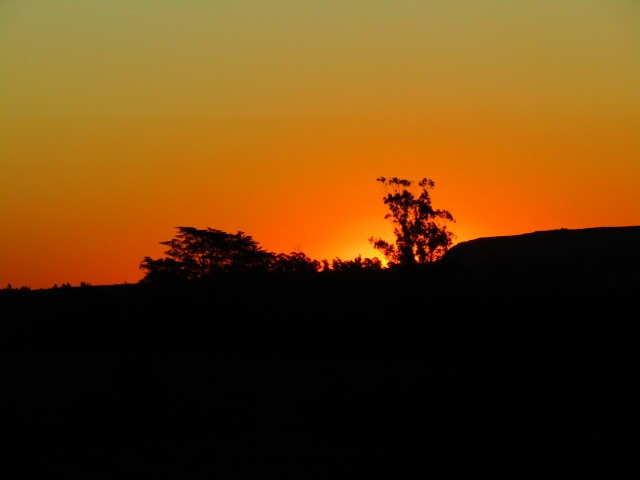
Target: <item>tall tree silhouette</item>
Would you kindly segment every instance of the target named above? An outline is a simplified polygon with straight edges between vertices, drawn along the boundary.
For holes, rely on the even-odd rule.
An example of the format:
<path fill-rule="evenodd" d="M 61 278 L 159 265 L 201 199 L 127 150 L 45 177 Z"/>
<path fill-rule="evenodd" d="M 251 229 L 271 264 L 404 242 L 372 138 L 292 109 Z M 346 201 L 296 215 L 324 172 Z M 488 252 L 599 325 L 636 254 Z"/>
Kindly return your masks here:
<path fill-rule="evenodd" d="M 390 178 L 380 177 L 376 180 L 381 183 L 385 189 L 384 203 L 388 206 L 390 211 L 384 218 L 391 221 L 394 226 L 395 243 L 391 243 L 379 238 L 371 237 L 369 240 L 375 248 L 385 255 L 390 265 L 411 265 L 438 261 L 451 246 L 454 236 L 447 228 L 446 222 L 456 222 L 450 211 L 433 208 L 429 192 L 436 184 L 428 178 L 422 178 L 417 184 L 417 189 L 412 187 L 412 181 L 396 177 Z"/>
<path fill-rule="evenodd" d="M 217 272 L 237 272 L 264 269 L 268 269 L 273 256 L 270 252 L 264 251 L 254 239 L 240 231 L 234 234 L 211 228 L 199 229 L 192 227 L 176 227 L 178 232 L 173 239 L 159 243 L 170 248 L 165 251 L 166 258 L 154 259 L 146 256 L 139 266 L 145 273 L 145 280 L 149 281 L 167 279 L 179 279 L 192 280 L 203 279 Z"/>

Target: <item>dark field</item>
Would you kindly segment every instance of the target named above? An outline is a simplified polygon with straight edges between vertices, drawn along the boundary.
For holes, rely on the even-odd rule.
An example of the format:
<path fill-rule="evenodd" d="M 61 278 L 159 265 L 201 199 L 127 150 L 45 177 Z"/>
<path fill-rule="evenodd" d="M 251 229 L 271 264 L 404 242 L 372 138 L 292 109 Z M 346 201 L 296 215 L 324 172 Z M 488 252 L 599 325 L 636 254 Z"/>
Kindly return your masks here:
<path fill-rule="evenodd" d="M 207 284 L 174 286 L 119 285 L 49 290 L 0 292 L 2 357 L 0 426 L 5 441 L 3 470 L 49 478 L 231 478 L 316 479 L 384 477 L 466 478 L 482 474 L 497 478 L 543 478 L 589 474 L 617 476 L 630 456 L 626 438 L 631 422 L 631 391 L 636 379 L 634 334 L 640 288 L 637 281 L 638 257 L 495 258 L 491 264 L 454 263 L 412 270 L 297 276 L 223 276 Z"/>

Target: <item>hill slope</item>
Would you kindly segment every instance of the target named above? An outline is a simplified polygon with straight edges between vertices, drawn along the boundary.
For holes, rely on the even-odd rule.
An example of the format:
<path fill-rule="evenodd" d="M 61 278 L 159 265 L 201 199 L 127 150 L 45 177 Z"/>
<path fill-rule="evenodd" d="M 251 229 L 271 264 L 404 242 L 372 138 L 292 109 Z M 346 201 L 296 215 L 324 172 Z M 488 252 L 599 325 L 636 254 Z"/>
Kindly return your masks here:
<path fill-rule="evenodd" d="M 626 258 L 638 257 L 640 253 L 640 226 L 628 226 L 624 227 L 602 227 L 579 229 L 561 229 L 535 232 L 510 236 L 485 237 L 459 243 L 450 249 L 448 257 L 462 263 L 468 264 L 512 260 L 523 261 L 545 259 L 595 259 L 602 258 L 613 261 Z"/>

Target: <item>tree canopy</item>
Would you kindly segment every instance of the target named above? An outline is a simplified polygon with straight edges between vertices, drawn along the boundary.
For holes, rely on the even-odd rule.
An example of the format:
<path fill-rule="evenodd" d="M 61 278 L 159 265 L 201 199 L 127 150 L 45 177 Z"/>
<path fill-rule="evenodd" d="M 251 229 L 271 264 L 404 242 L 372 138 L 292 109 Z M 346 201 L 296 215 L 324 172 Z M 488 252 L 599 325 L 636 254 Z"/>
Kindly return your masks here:
<path fill-rule="evenodd" d="M 392 222 L 394 227 L 393 232 L 396 238 L 394 243 L 373 236 L 369 240 L 375 248 L 384 254 L 390 265 L 410 265 L 435 262 L 441 258 L 451 246 L 454 236 L 447 228 L 446 222 L 456 222 L 450 211 L 433 208 L 429 190 L 435 187 L 434 181 L 424 177 L 416 184 L 418 188 L 413 187 L 413 181 L 396 177 L 390 178 L 380 177 L 376 180 L 385 187 L 384 203 L 389 207 L 389 213 L 384 217 Z"/>
<path fill-rule="evenodd" d="M 234 234 L 211 228 L 201 229 L 181 226 L 177 228 L 178 232 L 173 239 L 159 243 L 170 247 L 164 252 L 166 257 L 157 260 L 146 256 L 139 267 L 146 272 L 145 280 L 158 280 L 170 278 L 177 279 L 193 280 L 204 279 L 217 272 L 234 272 L 264 270 L 268 269 L 272 258 L 272 254 L 263 249 L 252 237 L 240 231 Z"/>
<path fill-rule="evenodd" d="M 299 274 L 319 271 L 322 266 L 321 262 L 312 259 L 302 252 L 298 251 L 287 254 L 270 252 L 264 249 L 250 236 L 239 230 L 234 234 L 211 228 L 201 229 L 180 226 L 174 238 L 159 243 L 168 247 L 163 258 L 156 259 L 146 256 L 139 266 L 145 273 L 143 281 L 147 283 L 180 280 L 204 280 L 218 273 L 267 272 L 285 274 Z"/>
<path fill-rule="evenodd" d="M 298 250 L 289 254 L 270 252 L 264 249 L 250 236 L 241 231 L 230 233 L 214 228 L 199 229 L 180 225 L 174 238 L 159 243 L 168 247 L 163 258 L 144 257 L 139 267 L 145 272 L 143 282 L 151 283 L 169 280 L 204 280 L 220 273 L 265 272 L 281 274 L 304 274 L 327 271 L 344 272 L 381 270 L 384 266 L 378 258 L 364 258 L 360 256 L 352 260 L 334 259 L 330 264 L 327 260 L 317 261 Z M 447 228 L 446 223 L 455 221 L 450 211 L 433 208 L 429 192 L 434 186 L 434 181 L 424 177 L 414 186 L 412 181 L 396 177 L 390 178 L 381 177 L 376 180 L 383 185 L 386 193 L 383 200 L 390 210 L 384 218 L 391 221 L 394 227 L 395 243 L 371 236 L 369 240 L 375 248 L 384 254 L 390 266 L 429 263 L 439 260 L 451 246 L 453 235 Z"/>

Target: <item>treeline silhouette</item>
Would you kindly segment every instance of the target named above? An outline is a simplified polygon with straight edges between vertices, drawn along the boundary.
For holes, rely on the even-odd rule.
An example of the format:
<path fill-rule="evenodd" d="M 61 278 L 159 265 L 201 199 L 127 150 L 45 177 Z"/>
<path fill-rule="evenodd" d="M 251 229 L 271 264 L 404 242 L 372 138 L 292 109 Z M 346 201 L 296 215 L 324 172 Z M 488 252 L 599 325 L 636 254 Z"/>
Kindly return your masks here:
<path fill-rule="evenodd" d="M 242 251 L 233 261 L 222 260 L 244 268 L 216 269 L 204 254 L 199 263 L 187 256 L 183 265 L 172 259 L 171 275 L 151 269 L 149 277 L 138 284 L 31 290 L 0 291 L 3 313 L 1 342 L 3 346 L 18 345 L 37 348 L 84 350 L 181 352 L 196 350 L 218 354 L 242 352 L 324 352 L 328 349 L 339 354 L 378 354 L 382 342 L 387 353 L 417 354 L 424 351 L 422 344 L 438 338 L 444 343 L 430 347 L 437 350 L 454 341 L 470 350 L 493 344 L 507 332 L 517 332 L 522 346 L 567 342 L 567 346 L 577 346 L 570 338 L 594 333 L 595 329 L 624 323 L 640 290 L 636 278 L 640 262 L 635 242 L 640 226 L 576 231 L 556 231 L 458 244 L 438 262 L 382 268 L 363 259 L 333 262 L 332 268 L 323 268 L 302 254 L 283 257 L 260 254 L 274 262 L 267 268 L 245 268 Z M 531 237 L 544 239 L 544 248 L 521 249 L 520 245 L 531 243 Z M 594 247 L 588 252 L 581 245 L 588 241 Z M 509 348 L 509 343 L 498 346 L 501 350 Z M 499 245 L 498 250 L 486 246 Z"/>
<path fill-rule="evenodd" d="M 279 255 L 265 250 L 245 232 L 230 233 L 210 228 L 178 227 L 162 259 L 143 258 L 144 279 L 136 284 L 84 286 L 34 290 L 18 288 L 0 290 L 0 375 L 4 390 L 0 403 L 0 427 L 11 445 L 3 451 L 3 470 L 35 473 L 35 478 L 253 478 L 304 479 L 430 476 L 455 479 L 480 475 L 513 479 L 547 478 L 551 472 L 566 476 L 587 473 L 618 477 L 624 471 L 635 366 L 635 313 L 640 295 L 640 226 L 537 232 L 516 236 L 479 239 L 450 246 L 451 236 L 436 221 L 444 211 L 433 210 L 425 195 L 409 193 L 407 180 L 379 180 L 392 190 L 385 197 L 397 207 L 392 213 L 396 243 L 375 240 L 389 262 L 385 267 L 374 259 L 317 261 L 300 252 Z M 433 184 L 425 179 L 420 186 L 424 191 Z"/>
<path fill-rule="evenodd" d="M 444 479 L 481 474 L 514 478 L 545 478 L 549 472 L 622 474 L 635 370 L 635 308 L 640 289 L 637 280 L 639 227 L 576 231 L 556 231 L 474 241 L 452 248 L 439 262 L 379 268 L 212 271 L 203 278 L 121 285 L 1 291 L 0 372 L 5 393 L 0 402 L 0 427 L 12 442 L 3 465 L 58 478 L 163 478 L 220 476 L 224 478 L 350 478 L 362 475 L 409 476 L 418 471 Z"/>
<path fill-rule="evenodd" d="M 177 227 L 177 232 L 174 238 L 160 243 L 169 247 L 163 258 L 155 259 L 146 256 L 139 266 L 144 272 L 144 277 L 140 282 L 149 284 L 170 283 L 185 281 L 207 281 L 223 274 L 305 274 L 332 271 L 361 270 L 381 270 L 382 262 L 377 258 L 363 258 L 359 256 L 348 261 L 337 257 L 330 262 L 325 259 L 320 261 L 308 257 L 304 252 L 296 251 L 287 254 L 270 252 L 262 248 L 251 236 L 239 231 L 234 234 L 211 228 L 199 229 L 192 227 Z"/>
<path fill-rule="evenodd" d="M 266 251 L 251 236 L 239 231 L 234 234 L 211 228 L 202 229 L 180 226 L 174 238 L 160 243 L 168 247 L 163 258 L 156 259 L 145 257 L 139 267 L 145 272 L 143 282 L 150 283 L 205 280 L 220 273 L 309 273 L 313 272 L 379 270 L 384 267 L 378 257 L 364 259 L 360 256 L 352 260 L 334 259 L 329 263 L 326 259 L 320 261 L 312 259 L 300 251 L 287 254 Z M 392 222 L 395 241 L 389 242 L 380 238 L 370 237 L 369 242 L 384 255 L 390 267 L 398 266 L 411 267 L 422 264 L 435 263 L 442 259 L 452 244 L 454 236 L 448 229 L 446 223 L 456 221 L 448 210 L 436 209 L 432 206 L 429 190 L 435 187 L 434 181 L 425 177 L 416 183 L 408 179 L 379 177 L 377 181 L 386 189 L 383 201 L 390 211 L 384 218 Z"/>

